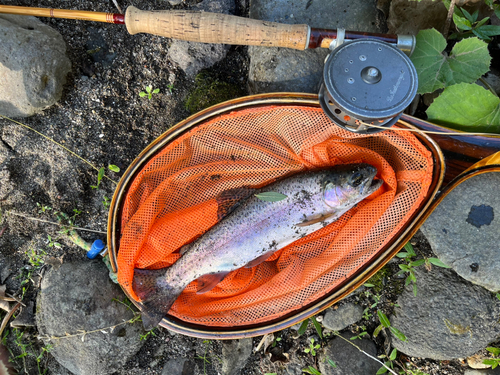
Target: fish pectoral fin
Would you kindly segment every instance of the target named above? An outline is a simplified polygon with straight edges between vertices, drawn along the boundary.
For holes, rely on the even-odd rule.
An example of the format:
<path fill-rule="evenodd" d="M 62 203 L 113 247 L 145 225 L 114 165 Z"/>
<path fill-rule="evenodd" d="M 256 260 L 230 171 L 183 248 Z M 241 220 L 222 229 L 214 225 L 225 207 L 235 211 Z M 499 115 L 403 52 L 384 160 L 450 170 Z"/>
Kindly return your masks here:
<path fill-rule="evenodd" d="M 272 251 L 267 252 L 251 261 L 244 266 L 246 268 L 252 268 L 262 263 L 268 259 L 276 250 L 272 250 Z"/>
<path fill-rule="evenodd" d="M 256 190 L 252 188 L 246 187 L 241 187 L 223 191 L 216 197 L 216 201 L 218 205 L 218 210 L 217 215 L 219 221 L 236 209 L 238 206 L 248 198 L 253 195 Z"/>
<path fill-rule="evenodd" d="M 229 272 L 219 272 L 221 273 L 203 275 L 197 279 L 198 283 L 198 288 L 196 293 L 198 294 L 202 294 L 207 292 L 211 290 L 218 284 L 222 281 Z"/>
<path fill-rule="evenodd" d="M 327 219 L 336 214 L 336 212 L 335 211 L 327 214 L 320 214 L 306 217 L 304 222 L 298 223 L 294 225 L 298 227 L 303 227 L 312 225 L 323 221 Z"/>

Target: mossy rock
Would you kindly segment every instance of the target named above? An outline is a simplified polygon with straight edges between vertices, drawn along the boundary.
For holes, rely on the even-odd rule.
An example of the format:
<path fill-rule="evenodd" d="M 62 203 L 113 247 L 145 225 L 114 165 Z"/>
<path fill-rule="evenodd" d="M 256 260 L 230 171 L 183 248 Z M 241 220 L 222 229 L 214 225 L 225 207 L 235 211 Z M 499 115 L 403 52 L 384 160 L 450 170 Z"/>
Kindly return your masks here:
<path fill-rule="evenodd" d="M 245 95 L 245 94 L 241 87 L 237 85 L 221 81 L 205 73 L 201 73 L 196 76 L 195 81 L 196 86 L 192 92 L 189 95 L 186 102 L 186 109 L 191 113 L 195 113 L 216 104 Z"/>
<path fill-rule="evenodd" d="M 369 279 L 366 283 L 368 284 L 372 284 L 373 286 L 373 291 L 377 294 L 381 293 L 384 288 L 385 288 L 386 284 L 387 278 L 391 273 L 388 267 L 386 266 L 382 268 Z"/>

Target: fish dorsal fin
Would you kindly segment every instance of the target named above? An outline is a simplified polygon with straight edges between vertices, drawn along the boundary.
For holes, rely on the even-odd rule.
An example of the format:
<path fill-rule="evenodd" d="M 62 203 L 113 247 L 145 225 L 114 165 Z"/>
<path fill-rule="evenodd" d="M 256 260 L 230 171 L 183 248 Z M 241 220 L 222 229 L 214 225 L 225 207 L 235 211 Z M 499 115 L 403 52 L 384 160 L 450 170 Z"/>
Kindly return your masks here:
<path fill-rule="evenodd" d="M 272 250 L 272 251 L 267 252 L 251 261 L 244 266 L 246 268 L 251 268 L 256 266 L 262 263 L 268 259 L 276 250 Z"/>
<path fill-rule="evenodd" d="M 312 225 L 323 221 L 331 217 L 337 213 L 336 211 L 326 214 L 320 214 L 306 217 L 304 222 L 299 223 L 294 225 L 298 227 L 303 227 Z"/>
<path fill-rule="evenodd" d="M 241 187 L 223 191 L 216 197 L 216 201 L 218 205 L 218 210 L 217 215 L 219 221 L 226 216 L 236 209 L 243 201 L 253 195 L 256 190 L 252 188 L 246 187 Z"/>
<path fill-rule="evenodd" d="M 198 283 L 197 294 L 202 294 L 207 292 L 211 290 L 218 284 L 222 281 L 229 272 L 219 272 L 221 273 L 211 274 L 207 274 L 202 276 L 197 279 Z"/>

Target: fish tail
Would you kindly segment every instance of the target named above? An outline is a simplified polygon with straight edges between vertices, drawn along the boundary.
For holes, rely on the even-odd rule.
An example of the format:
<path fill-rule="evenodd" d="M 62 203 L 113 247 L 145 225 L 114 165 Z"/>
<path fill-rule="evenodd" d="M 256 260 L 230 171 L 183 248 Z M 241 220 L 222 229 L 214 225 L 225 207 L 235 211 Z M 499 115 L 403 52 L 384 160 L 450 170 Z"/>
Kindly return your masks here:
<path fill-rule="evenodd" d="M 141 300 L 143 307 L 141 314 L 143 325 L 146 330 L 150 330 L 158 325 L 168 312 L 175 301 L 181 293 L 183 288 L 177 288 L 167 282 L 167 274 L 165 269 L 155 270 L 146 270 L 134 269 L 133 290 Z"/>

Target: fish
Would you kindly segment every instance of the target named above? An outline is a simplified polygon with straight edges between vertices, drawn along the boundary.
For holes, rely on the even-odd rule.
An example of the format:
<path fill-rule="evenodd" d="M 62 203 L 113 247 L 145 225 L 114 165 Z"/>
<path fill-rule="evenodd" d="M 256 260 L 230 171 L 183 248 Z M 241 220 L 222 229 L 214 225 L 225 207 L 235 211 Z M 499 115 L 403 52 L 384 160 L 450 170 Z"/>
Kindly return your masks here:
<path fill-rule="evenodd" d="M 156 327 L 166 315 L 175 301 L 187 285 L 196 279 L 198 284 L 197 293 L 206 293 L 215 287 L 230 272 L 243 267 L 254 267 L 263 262 L 275 252 L 339 219 L 342 215 L 379 189 L 383 183 L 383 179 L 375 179 L 378 170 L 371 165 L 362 163 L 341 165 L 330 168 L 299 173 L 273 183 L 261 189 L 242 188 L 248 199 L 233 199 L 231 208 L 227 210 L 225 217 L 192 243 L 183 246 L 180 251 L 181 257 L 170 267 L 157 270 L 135 269 L 132 287 L 142 304 L 142 321 L 146 330 Z M 284 199 L 277 201 L 265 201 L 258 198 L 259 194 L 265 192 L 279 193 Z M 238 196 L 238 189 L 219 194 L 226 200 L 234 195 Z"/>

